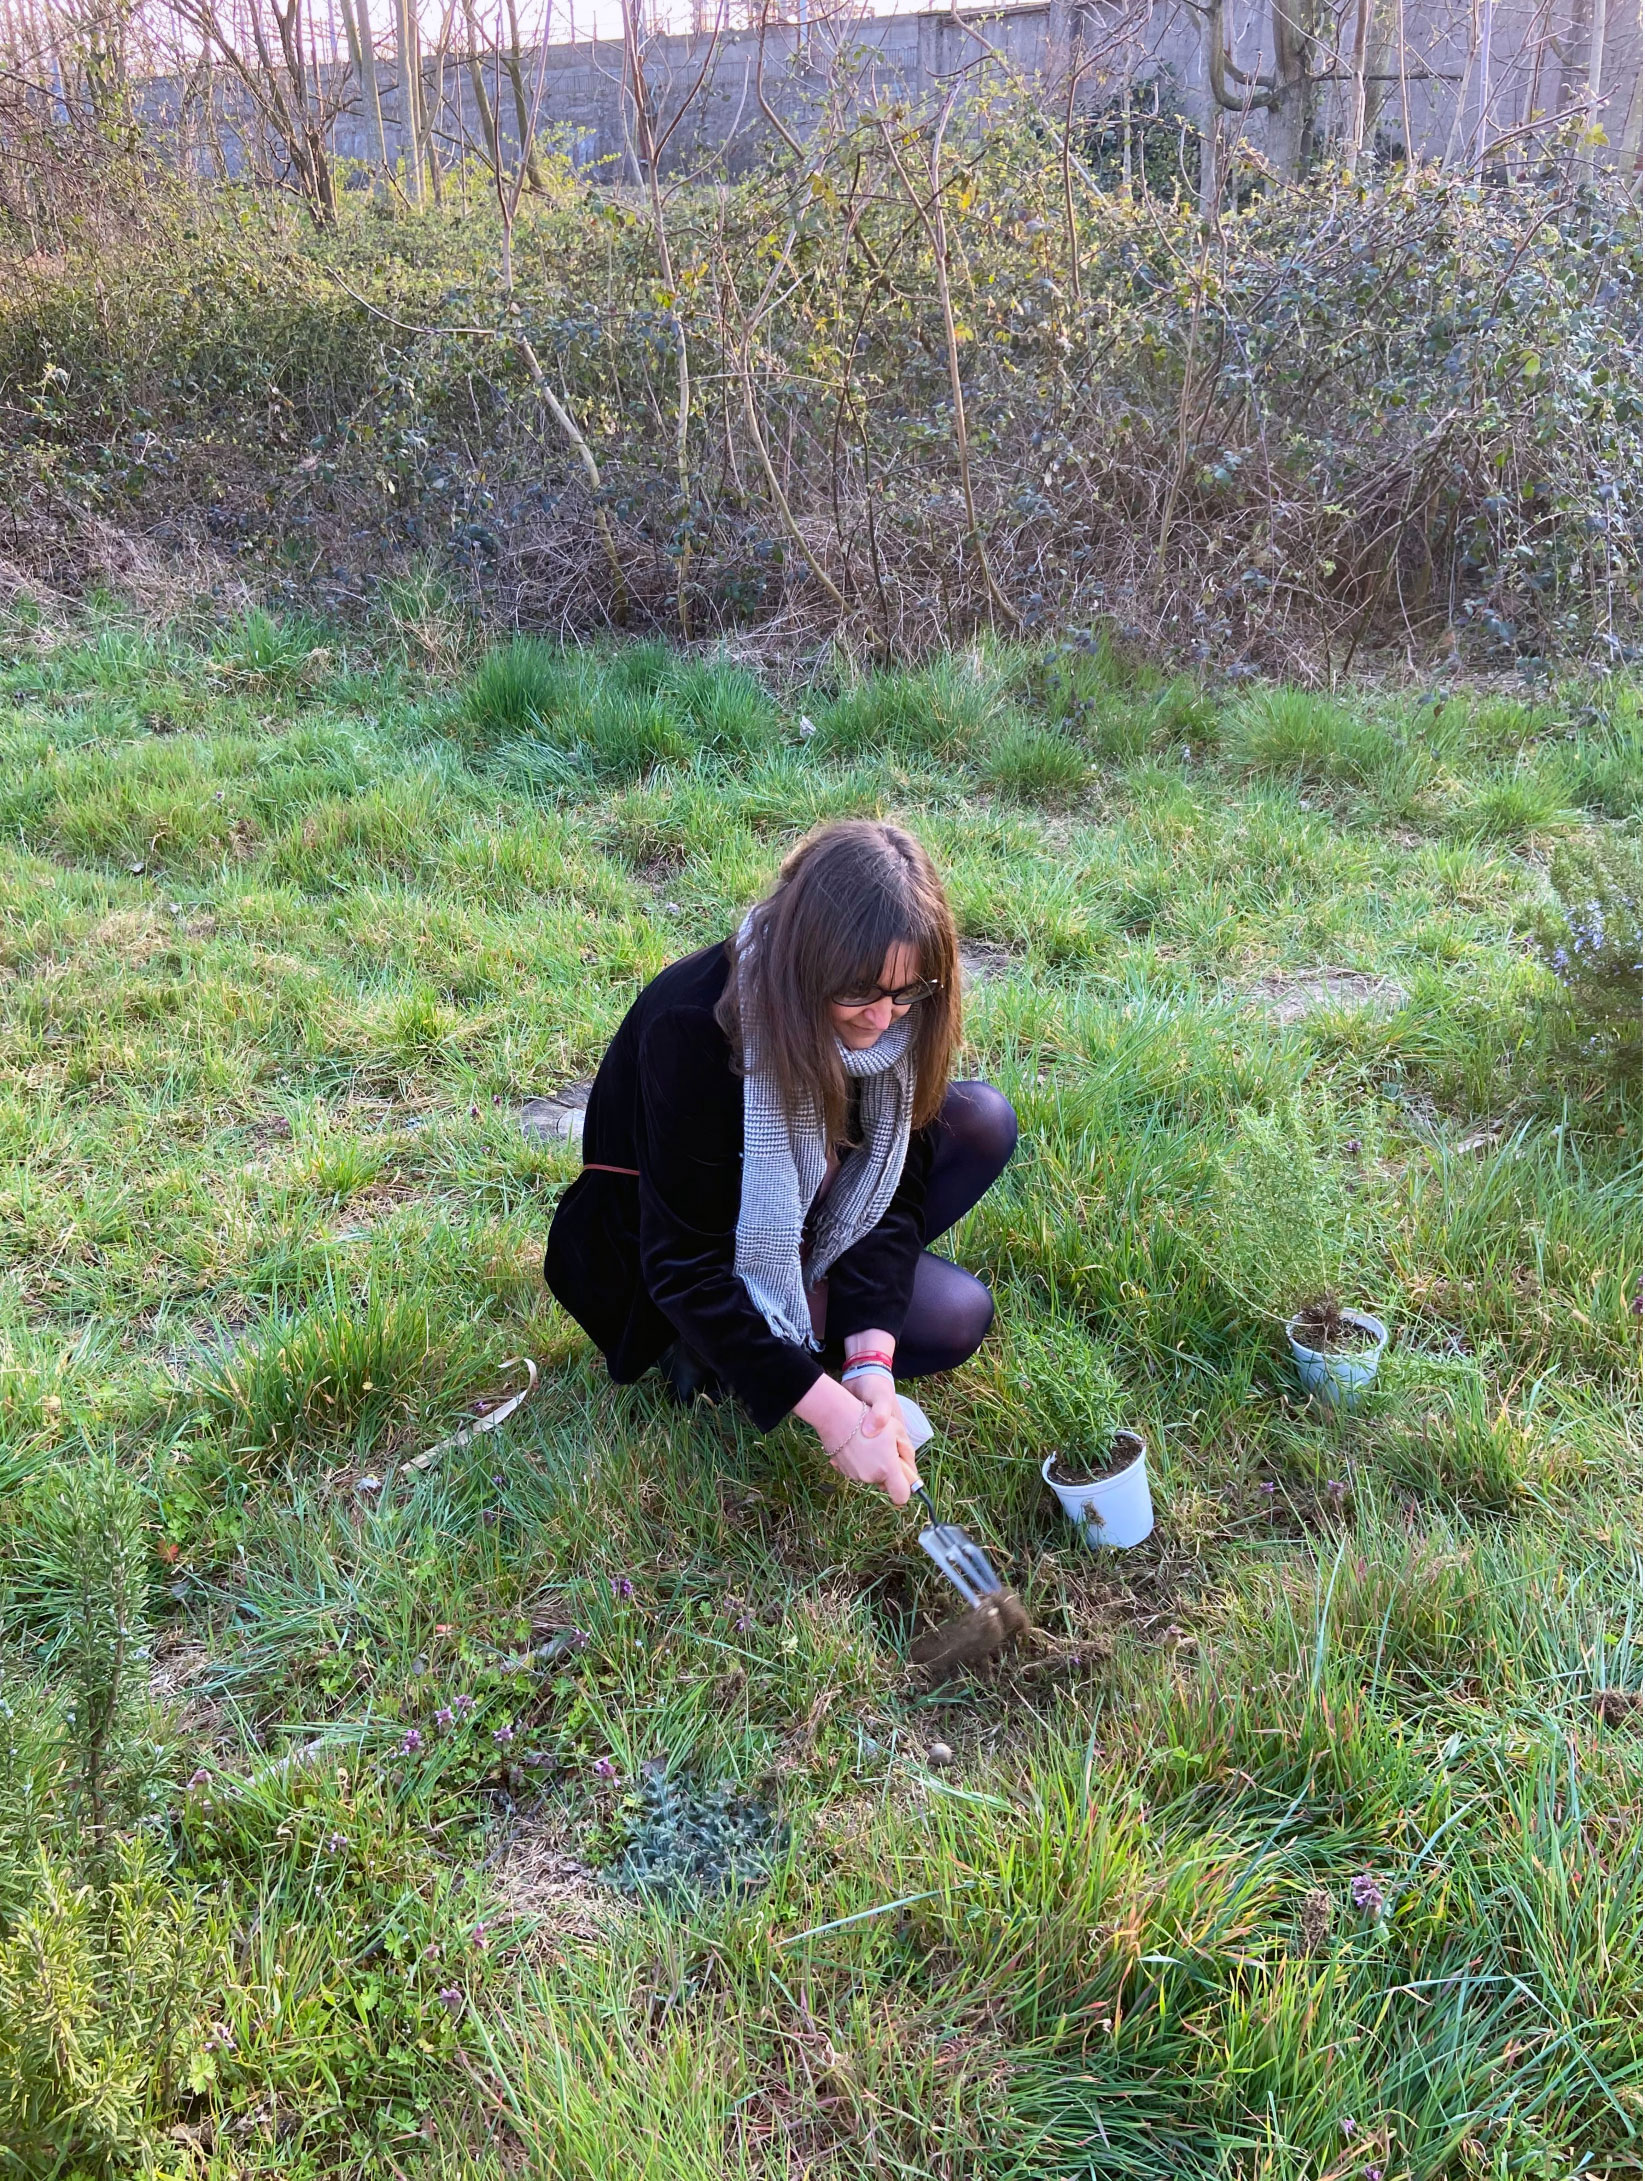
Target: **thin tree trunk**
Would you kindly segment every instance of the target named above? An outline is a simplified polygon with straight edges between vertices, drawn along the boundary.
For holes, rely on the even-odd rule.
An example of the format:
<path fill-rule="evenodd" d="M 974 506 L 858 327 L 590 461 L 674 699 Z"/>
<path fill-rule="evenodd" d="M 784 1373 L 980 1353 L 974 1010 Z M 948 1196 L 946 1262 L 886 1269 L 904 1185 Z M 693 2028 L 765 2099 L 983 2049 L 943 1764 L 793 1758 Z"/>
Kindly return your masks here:
<path fill-rule="evenodd" d="M 1345 164 L 1350 175 L 1356 174 L 1365 142 L 1367 115 L 1366 67 L 1372 8 L 1371 0 L 1357 0 L 1350 63 L 1350 112 Z"/>
<path fill-rule="evenodd" d="M 354 27 L 354 40 L 370 154 L 374 167 L 380 172 L 386 164 L 386 145 L 369 0 L 343 0 L 344 15 Z"/>
<path fill-rule="evenodd" d="M 510 37 L 510 44 L 505 60 L 513 95 L 519 135 L 519 148 L 524 161 L 527 182 L 534 191 L 544 192 L 546 184 L 537 155 L 529 103 L 526 96 L 521 63 L 521 49 L 516 0 L 506 0 Z"/>
<path fill-rule="evenodd" d="M 490 100 L 486 92 L 483 67 L 480 55 L 480 41 L 474 0 L 463 0 L 468 34 L 468 69 L 471 90 L 475 104 L 477 124 L 486 159 L 491 160 L 498 153 L 498 132 Z"/>
<path fill-rule="evenodd" d="M 404 170 L 402 185 L 413 205 L 420 207 L 423 201 L 421 164 L 418 154 L 416 24 L 414 0 L 396 0 L 396 57 L 399 100 L 398 139 L 399 160 Z"/>
<path fill-rule="evenodd" d="M 1489 134 L 1489 121 L 1494 34 L 1494 0 L 1483 0 L 1479 67 L 1477 133 L 1474 158 L 1471 164 L 1476 175 L 1482 171 Z"/>
<path fill-rule="evenodd" d="M 1588 138 L 1582 153 L 1581 166 L 1585 177 L 1591 181 L 1595 171 L 1603 79 L 1604 48 L 1607 20 L 1607 0 L 1591 0 L 1587 69 L 1586 95 Z"/>

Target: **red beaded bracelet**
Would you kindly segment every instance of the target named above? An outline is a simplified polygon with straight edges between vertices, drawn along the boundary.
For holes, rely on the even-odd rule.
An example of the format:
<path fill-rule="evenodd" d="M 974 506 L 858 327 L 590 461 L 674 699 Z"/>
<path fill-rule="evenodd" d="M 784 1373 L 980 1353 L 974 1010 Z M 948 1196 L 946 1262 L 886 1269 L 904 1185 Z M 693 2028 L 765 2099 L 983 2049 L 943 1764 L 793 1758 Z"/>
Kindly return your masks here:
<path fill-rule="evenodd" d="M 873 1363 L 889 1369 L 894 1365 L 892 1356 L 882 1351 L 866 1351 L 847 1357 L 845 1367 L 850 1368 L 858 1365 Z"/>

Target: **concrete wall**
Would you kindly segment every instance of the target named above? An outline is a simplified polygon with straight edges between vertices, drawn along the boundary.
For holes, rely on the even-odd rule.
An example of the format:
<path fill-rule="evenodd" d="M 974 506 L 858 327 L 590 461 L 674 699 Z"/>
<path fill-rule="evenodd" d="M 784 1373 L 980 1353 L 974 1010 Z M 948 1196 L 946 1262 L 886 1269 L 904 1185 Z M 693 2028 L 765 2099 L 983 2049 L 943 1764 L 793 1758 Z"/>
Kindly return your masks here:
<path fill-rule="evenodd" d="M 674 169 L 723 156 L 735 172 L 774 136 L 759 94 L 792 132 L 803 138 L 830 100 L 860 107 L 891 99 L 926 109 L 955 84 L 972 94 L 1024 83 L 1036 86 L 1057 114 L 1072 54 L 1093 64 L 1080 83 L 1083 102 L 1107 104 L 1124 81 L 1160 83 L 1164 96 L 1203 126 L 1211 112 L 1203 18 L 1182 0 L 1031 0 L 1006 8 L 912 13 L 797 29 L 659 36 L 647 47 L 646 74 L 663 125 L 691 101 L 666 155 Z M 1407 112 L 1415 148 L 1424 155 L 1465 159 L 1479 127 L 1478 9 L 1468 0 L 1406 0 L 1406 81 L 1398 83 L 1398 62 L 1373 30 L 1368 97 L 1382 142 L 1403 147 Z M 1494 0 L 1487 138 L 1583 100 L 1587 82 L 1587 0 L 1534 0 Z M 630 183 L 639 178 L 620 41 L 591 41 L 546 49 L 539 123 L 591 178 Z M 1612 0 L 1606 19 L 1601 111 L 1610 162 L 1635 171 L 1640 160 L 1640 0 Z M 1229 54 L 1250 74 L 1272 69 L 1269 0 L 1226 0 Z M 482 135 L 467 67 L 449 62 L 443 74 L 440 134 L 449 146 Z M 332 132 L 337 153 L 365 163 L 371 154 L 356 86 L 343 71 L 325 89 L 340 109 Z M 1220 115 L 1222 138 L 1272 153 L 1284 124 L 1259 109 Z M 244 164 L 236 129 L 249 139 L 256 126 L 243 101 L 224 97 L 229 166 Z M 1340 80 L 1318 86 L 1319 127 L 1341 129 L 1348 91 Z M 161 126 L 177 121 L 178 85 L 145 86 L 144 112 Z M 510 146 L 515 135 L 511 89 L 486 70 L 487 88 Z M 391 140 L 398 135 L 398 89 L 392 67 L 379 66 L 380 95 Z M 1546 34 L 1562 9 L 1573 25 L 1563 39 Z M 1393 21 L 1392 0 L 1379 0 L 1374 22 Z M 529 53 L 524 64 L 529 97 L 539 58 Z M 1343 6 L 1339 42 L 1346 51 L 1351 9 Z M 209 165 L 203 142 L 190 155 Z"/>

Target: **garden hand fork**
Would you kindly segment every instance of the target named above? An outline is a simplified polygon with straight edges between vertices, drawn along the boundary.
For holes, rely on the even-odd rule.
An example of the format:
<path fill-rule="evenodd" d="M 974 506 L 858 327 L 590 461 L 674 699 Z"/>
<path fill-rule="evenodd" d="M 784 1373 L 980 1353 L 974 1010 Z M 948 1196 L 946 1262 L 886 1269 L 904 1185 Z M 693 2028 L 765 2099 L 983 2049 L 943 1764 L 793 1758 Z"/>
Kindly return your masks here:
<path fill-rule="evenodd" d="M 940 1522 L 928 1489 L 923 1483 L 914 1489 L 929 1519 L 919 1538 L 920 1545 L 969 1608 L 962 1617 L 919 1639 L 910 1655 L 937 1679 L 967 1664 L 981 1664 L 998 1653 L 1008 1641 L 1027 1634 L 1030 1623 L 1018 1597 L 1005 1587 L 983 1549 L 960 1526 Z M 904 1396 L 898 1396 L 904 1422 L 916 1451 L 933 1437 L 932 1427 L 917 1405 Z"/>

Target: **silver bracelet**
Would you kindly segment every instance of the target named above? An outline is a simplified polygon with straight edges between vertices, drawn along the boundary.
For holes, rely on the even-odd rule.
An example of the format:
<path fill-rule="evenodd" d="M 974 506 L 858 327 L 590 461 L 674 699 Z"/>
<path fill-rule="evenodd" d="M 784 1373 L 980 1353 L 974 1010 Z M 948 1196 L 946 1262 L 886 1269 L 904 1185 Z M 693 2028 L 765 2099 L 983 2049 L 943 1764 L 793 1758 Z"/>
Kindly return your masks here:
<path fill-rule="evenodd" d="M 841 1376 L 842 1385 L 854 1377 L 870 1371 L 878 1371 L 894 1380 L 894 1372 L 888 1365 L 875 1361 L 874 1362 L 848 1363 L 842 1371 Z"/>
<path fill-rule="evenodd" d="M 833 1463 L 862 1434 L 867 1417 L 866 1409 L 854 1425 L 850 1433 L 835 1448 L 826 1450 L 829 1461 Z"/>

